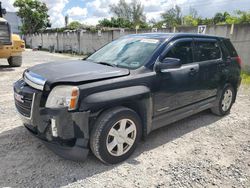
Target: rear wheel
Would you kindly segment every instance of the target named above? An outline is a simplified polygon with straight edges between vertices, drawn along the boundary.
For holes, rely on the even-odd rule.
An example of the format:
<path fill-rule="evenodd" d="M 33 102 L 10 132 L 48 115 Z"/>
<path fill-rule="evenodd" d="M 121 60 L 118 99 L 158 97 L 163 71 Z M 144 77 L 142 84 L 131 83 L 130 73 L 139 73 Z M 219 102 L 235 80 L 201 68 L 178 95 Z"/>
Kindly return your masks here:
<path fill-rule="evenodd" d="M 22 56 L 12 56 L 8 58 L 8 62 L 11 67 L 20 67 L 22 64 Z"/>
<path fill-rule="evenodd" d="M 136 145 L 140 139 L 142 131 L 141 130 L 141 122 L 139 117 L 136 112 L 128 108 L 122 107 L 118 107 L 113 109 L 112 109 L 105 112 L 98 118 L 93 129 L 91 133 L 90 141 L 90 145 L 91 149 L 95 156 L 105 163 L 110 164 L 115 164 L 123 161 L 131 155 L 135 149 Z"/>
<path fill-rule="evenodd" d="M 235 97 L 235 92 L 234 88 L 230 85 L 227 85 L 222 91 L 219 99 L 216 106 L 212 108 L 211 109 L 212 112 L 217 115 L 222 116 L 230 113 L 231 108 Z"/>

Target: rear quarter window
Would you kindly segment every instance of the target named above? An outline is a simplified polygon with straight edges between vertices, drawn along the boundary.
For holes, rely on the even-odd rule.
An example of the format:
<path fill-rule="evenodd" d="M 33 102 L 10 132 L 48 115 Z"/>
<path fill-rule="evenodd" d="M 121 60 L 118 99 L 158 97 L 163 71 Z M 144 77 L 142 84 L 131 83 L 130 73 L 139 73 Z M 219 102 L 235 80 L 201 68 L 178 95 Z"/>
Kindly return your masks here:
<path fill-rule="evenodd" d="M 230 40 L 223 40 L 223 42 L 228 51 L 229 55 L 232 57 L 237 57 L 238 55 L 235 49 Z"/>
<path fill-rule="evenodd" d="M 217 42 L 215 41 L 196 41 L 196 57 L 197 61 L 204 61 L 213 60 L 221 58 L 221 53 L 220 48 Z"/>

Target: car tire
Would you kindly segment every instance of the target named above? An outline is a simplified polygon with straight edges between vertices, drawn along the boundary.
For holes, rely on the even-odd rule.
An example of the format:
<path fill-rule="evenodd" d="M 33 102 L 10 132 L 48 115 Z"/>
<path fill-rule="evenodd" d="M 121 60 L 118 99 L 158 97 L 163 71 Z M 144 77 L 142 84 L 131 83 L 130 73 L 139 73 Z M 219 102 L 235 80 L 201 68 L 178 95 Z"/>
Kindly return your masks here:
<path fill-rule="evenodd" d="M 22 64 L 22 56 L 12 56 L 8 58 L 8 62 L 11 67 L 20 67 Z"/>
<path fill-rule="evenodd" d="M 219 116 L 223 116 L 229 114 L 235 98 L 235 89 L 231 86 L 233 85 L 227 84 L 222 90 L 220 95 L 218 97 L 217 104 L 212 108 L 211 109 L 212 113 L 213 113 Z"/>
<path fill-rule="evenodd" d="M 94 155 L 98 158 L 103 162 L 107 164 L 114 164 L 119 163 L 125 160 L 132 154 L 136 147 L 136 146 L 140 139 L 142 134 L 142 126 L 140 118 L 136 112 L 131 109 L 124 107 L 115 107 L 117 108 L 110 109 L 102 113 L 97 119 L 93 128 L 91 132 L 90 139 L 90 147 Z"/>

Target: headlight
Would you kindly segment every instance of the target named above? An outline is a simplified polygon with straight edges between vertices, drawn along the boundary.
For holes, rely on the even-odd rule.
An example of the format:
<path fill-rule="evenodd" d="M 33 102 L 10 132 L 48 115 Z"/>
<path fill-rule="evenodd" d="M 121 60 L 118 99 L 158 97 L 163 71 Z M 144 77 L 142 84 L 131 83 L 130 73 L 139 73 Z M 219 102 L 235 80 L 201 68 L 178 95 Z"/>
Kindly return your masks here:
<path fill-rule="evenodd" d="M 54 87 L 50 93 L 45 106 L 48 108 L 57 108 L 68 107 L 69 110 L 73 110 L 77 108 L 77 104 L 79 95 L 79 88 L 75 86 L 56 86 L 55 89 Z"/>

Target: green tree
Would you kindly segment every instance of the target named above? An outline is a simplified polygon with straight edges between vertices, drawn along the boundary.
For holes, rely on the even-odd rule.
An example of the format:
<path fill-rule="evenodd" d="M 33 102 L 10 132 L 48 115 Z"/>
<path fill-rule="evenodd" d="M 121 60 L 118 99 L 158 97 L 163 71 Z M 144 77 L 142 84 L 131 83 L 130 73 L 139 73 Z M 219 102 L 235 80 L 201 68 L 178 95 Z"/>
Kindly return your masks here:
<path fill-rule="evenodd" d="M 198 14 L 196 10 L 197 9 L 195 9 L 191 7 L 189 9 L 189 15 L 187 15 L 182 18 L 183 20 L 183 25 L 190 26 L 197 26 L 199 22 L 197 21 L 199 21 L 198 18 Z"/>
<path fill-rule="evenodd" d="M 68 29 L 73 30 L 79 29 L 82 28 L 82 24 L 80 22 L 76 21 L 73 21 L 69 23 L 67 27 Z"/>
<path fill-rule="evenodd" d="M 18 8 L 18 12 L 17 13 L 20 17 L 22 21 L 21 32 L 24 34 L 29 34 L 33 33 L 38 32 L 51 26 L 50 22 L 49 21 L 48 9 L 45 3 L 42 2 L 38 0 L 16 0 L 14 3 L 14 7 L 16 7 Z"/>
<path fill-rule="evenodd" d="M 234 12 L 236 13 L 232 15 L 227 15 L 226 18 L 225 23 L 228 24 L 241 24 L 250 23 L 250 12 L 247 12 L 238 10 Z"/>
<path fill-rule="evenodd" d="M 221 23 L 219 22 L 224 22 L 225 20 L 225 18 L 223 14 L 219 12 L 220 13 L 216 13 L 213 19 L 214 20 L 214 24 Z"/>
<path fill-rule="evenodd" d="M 230 15 L 232 16 L 228 16 L 226 19 L 226 24 L 235 24 L 239 23 L 238 17 L 234 16 Z"/>
<path fill-rule="evenodd" d="M 141 25 L 146 22 L 146 17 L 144 13 L 144 8 L 140 2 L 141 1 L 134 0 L 133 2 L 132 0 L 131 6 L 132 12 L 131 10 L 132 18 L 132 22 L 136 25 Z"/>
<path fill-rule="evenodd" d="M 132 23 L 133 23 L 134 26 L 139 25 L 140 27 L 145 26 L 146 17 L 144 13 L 144 8 L 140 1 L 136 0 L 135 0 L 130 3 L 126 3 L 125 0 L 120 0 L 117 5 L 115 4 L 110 5 L 110 10 L 114 15 L 115 17 L 125 19 L 123 20 L 127 20 Z"/>
<path fill-rule="evenodd" d="M 191 17 L 193 18 L 197 18 L 198 17 L 198 13 L 196 9 L 190 6 L 189 9 L 189 15 L 193 16 Z"/>
<path fill-rule="evenodd" d="M 181 25 L 182 23 L 181 9 L 180 7 L 176 5 L 175 7 L 170 9 L 163 13 L 161 15 L 162 18 L 164 23 L 166 23 L 166 25 L 170 27 L 175 26 Z"/>
<path fill-rule="evenodd" d="M 110 20 L 105 18 L 105 19 L 99 21 L 99 26 L 105 27 L 122 28 L 133 28 L 133 23 L 126 19 L 122 18 L 116 18 L 112 17 Z"/>
<path fill-rule="evenodd" d="M 238 23 L 243 24 L 250 23 L 250 12 L 242 11 L 238 10 L 237 9 L 236 14 L 238 18 Z"/>
<path fill-rule="evenodd" d="M 202 19 L 200 24 L 205 25 L 214 25 L 213 20 L 213 18 L 204 18 L 206 19 Z"/>
<path fill-rule="evenodd" d="M 218 12 L 219 13 L 216 13 L 213 19 L 215 25 L 216 24 L 222 24 L 226 22 L 226 18 L 231 15 L 227 12 L 222 13 Z"/>
<path fill-rule="evenodd" d="M 98 21 L 99 22 L 98 26 L 105 27 L 113 27 L 111 23 L 111 20 L 110 20 L 106 18 L 103 19 Z M 111 19 L 112 19 L 112 18 L 111 17 Z"/>
<path fill-rule="evenodd" d="M 195 18 L 191 15 L 186 15 L 188 16 L 184 16 L 183 19 L 184 25 L 189 26 L 197 26 L 198 24 L 198 19 Z"/>
<path fill-rule="evenodd" d="M 226 24 L 243 24 L 250 23 L 250 12 L 242 11 L 238 10 L 233 13 L 235 14 L 230 14 L 227 12 L 220 12 L 216 13 L 214 17 L 210 18 L 205 18 L 199 17 L 196 10 L 190 7 L 190 9 L 189 14 L 183 17 L 181 16 L 181 12 L 180 7 L 177 6 L 173 8 L 168 10 L 164 13 L 162 15 L 162 20 L 161 20 L 157 22 L 155 20 L 151 20 L 150 23 L 153 27 L 161 28 L 163 24 L 165 24 L 169 27 L 171 27 L 181 25 L 191 26 L 204 25 Z"/>
<path fill-rule="evenodd" d="M 132 11 L 130 5 L 131 4 L 126 3 L 125 0 L 120 0 L 117 5 L 115 4 L 110 5 L 110 10 L 116 17 L 126 19 L 126 20 L 130 20 L 131 22 L 132 18 L 131 11 Z"/>

